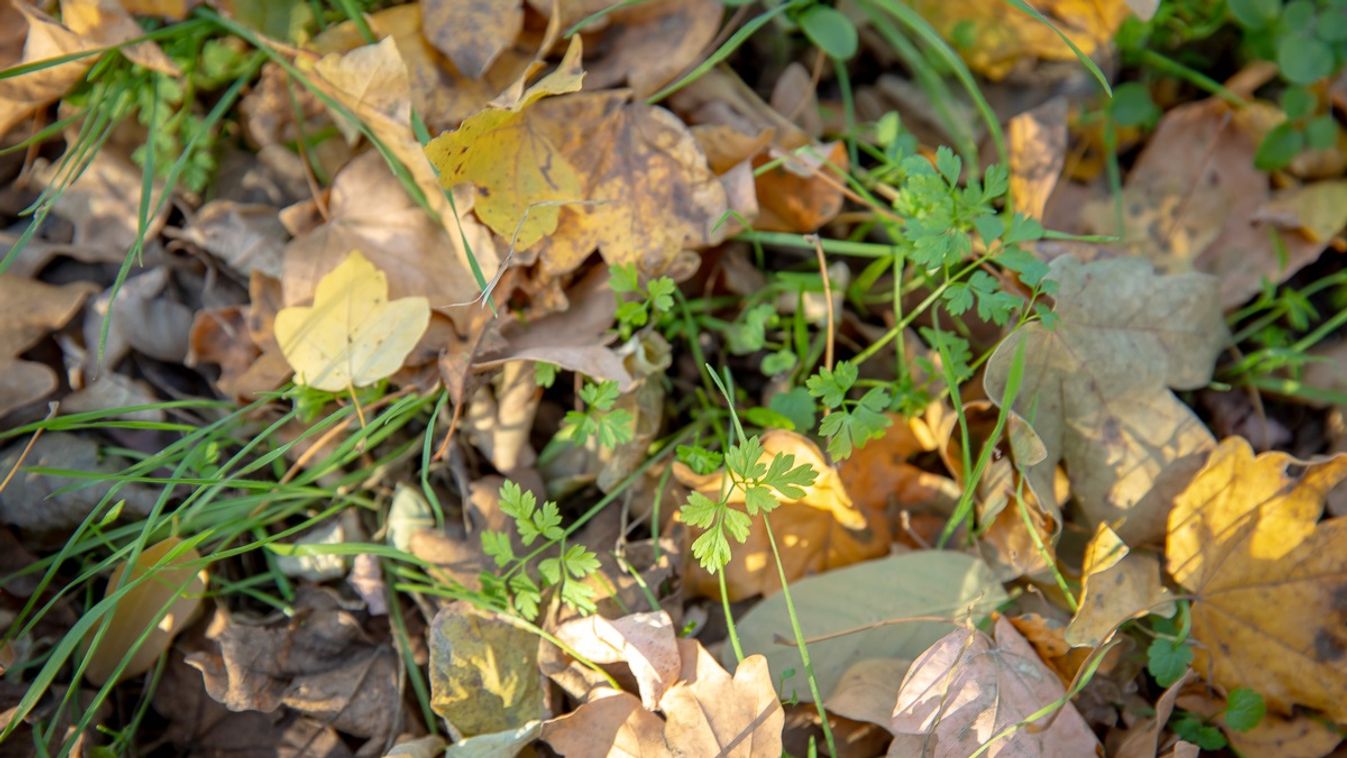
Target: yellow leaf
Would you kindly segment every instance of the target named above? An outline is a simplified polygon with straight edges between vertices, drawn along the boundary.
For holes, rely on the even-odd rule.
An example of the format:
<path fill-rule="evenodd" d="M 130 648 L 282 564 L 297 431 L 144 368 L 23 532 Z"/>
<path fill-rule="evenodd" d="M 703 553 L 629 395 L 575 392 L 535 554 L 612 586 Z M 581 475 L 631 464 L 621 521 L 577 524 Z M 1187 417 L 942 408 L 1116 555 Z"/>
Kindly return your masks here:
<path fill-rule="evenodd" d="M 1263 695 L 1271 709 L 1287 714 L 1295 704 L 1324 710 L 1334 721 L 1347 721 L 1347 631 L 1347 519 L 1335 518 L 1319 523 L 1325 494 L 1347 476 L 1347 454 L 1304 464 L 1283 453 L 1266 453 L 1255 458 L 1249 442 L 1234 436 L 1223 441 L 1194 480 L 1176 499 L 1169 518 L 1166 554 L 1169 573 L 1193 595 L 1192 635 L 1196 639 L 1194 669 L 1222 688 L 1249 687 Z"/>
<path fill-rule="evenodd" d="M 143 549 L 134 564 L 122 564 L 110 582 L 105 594 L 110 597 L 123 585 L 141 578 L 148 573 L 153 573 L 123 594 L 113 610 L 107 630 L 89 656 L 85 675 L 93 684 L 102 684 L 112 677 L 128 651 L 135 650 L 128 664 L 118 675 L 119 681 L 148 671 L 171 643 L 174 637 L 193 620 L 206 587 L 207 571 L 195 569 L 192 564 L 200 560 L 200 554 L 190 548 L 159 566 L 155 567 L 181 540 L 174 536 Z M 149 623 L 166 605 L 170 608 L 155 624 L 144 641 L 135 647 Z"/>
<path fill-rule="evenodd" d="M 580 179 L 568 161 L 528 117 L 527 107 L 546 96 L 579 91 L 583 77 L 581 37 L 575 36 L 558 69 L 523 91 L 528 72 L 484 110 L 466 119 L 458 129 L 436 137 L 424 148 L 427 156 L 440 172 L 440 182 L 448 189 L 467 181 L 479 189 L 475 210 L 482 221 L 521 251 L 556 230 L 562 202 L 583 200 Z"/>
<path fill-rule="evenodd" d="M 1169 594 L 1161 583 L 1158 561 L 1151 555 L 1130 552 L 1128 547 L 1111 528 L 1100 523 L 1085 553 L 1083 588 L 1079 609 L 1065 632 L 1065 640 L 1073 646 L 1097 646 L 1123 621 L 1153 613 L 1168 616 L 1173 614 L 1173 604 L 1165 602 Z"/>
<path fill-rule="evenodd" d="M 277 313 L 274 327 L 276 338 L 299 383 L 321 390 L 336 391 L 369 385 L 392 374 L 398 370 L 429 324 L 430 306 L 424 297 L 407 297 L 389 302 L 387 276 L 357 251 L 352 251 L 343 263 L 321 279 L 317 286 L 313 306 L 286 307 Z"/>

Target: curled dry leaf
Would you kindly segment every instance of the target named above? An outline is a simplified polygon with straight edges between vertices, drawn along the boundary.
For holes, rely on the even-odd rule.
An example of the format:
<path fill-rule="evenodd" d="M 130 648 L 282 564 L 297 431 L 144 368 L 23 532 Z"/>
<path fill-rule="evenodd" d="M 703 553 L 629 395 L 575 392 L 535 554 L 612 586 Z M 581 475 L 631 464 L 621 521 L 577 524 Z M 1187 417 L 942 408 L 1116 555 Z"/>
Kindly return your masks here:
<path fill-rule="evenodd" d="M 531 66 L 512 87 L 478 113 L 464 120 L 457 130 L 436 136 L 425 148 L 425 155 L 438 170 L 441 184 L 449 190 L 466 181 L 478 189 L 475 210 L 480 219 L 515 248 L 522 251 L 556 230 L 562 205 L 581 200 L 583 191 L 579 176 L 533 117 L 531 106 L 544 97 L 579 91 L 584 74 L 581 68 L 582 38 L 576 35 L 557 69 L 524 91 L 525 80 L 536 70 Z"/>
<path fill-rule="evenodd" d="M 854 507 L 837 471 L 830 466 L 813 442 L 794 432 L 773 429 L 762 435 L 763 463 L 769 462 L 778 453 L 794 455 L 796 465 L 809 464 L 819 475 L 800 500 L 782 501 L 771 517 L 787 580 L 792 581 L 813 572 L 848 565 L 885 552 L 890 541 L 886 524 L 871 525 L 869 515 Z M 734 546 L 732 559 L 725 569 L 728 592 L 732 601 L 780 590 L 780 583 L 761 516 L 754 518 L 746 543 Z M 681 462 L 674 463 L 674 474 L 680 483 L 718 500 L 724 481 L 724 473 L 698 475 Z M 719 595 L 719 581 L 693 561 L 687 559 L 684 580 L 693 590 L 713 597 Z M 728 490 L 728 502 L 733 506 L 743 506 L 745 494 L 740 486 Z M 689 545 L 696 534 L 688 534 Z"/>
<path fill-rule="evenodd" d="M 369 385 L 396 372 L 428 326 L 430 314 L 428 303 L 422 296 L 389 300 L 387 277 L 357 251 L 352 251 L 346 260 L 318 283 L 312 307 L 292 306 L 277 313 L 275 321 L 276 338 L 286 359 L 295 370 L 297 382 L 317 389 L 336 392 Z"/>
<path fill-rule="evenodd" d="M 960 553 L 926 550 L 865 562 L 791 583 L 791 593 L 821 693 L 832 693 L 845 672 L 860 660 L 882 658 L 912 659 L 950 629 L 952 623 L 980 618 L 1006 600 L 999 581 L 982 561 Z M 781 593 L 765 599 L 737 620 L 744 653 L 762 653 L 770 663 L 774 682 L 782 683 L 784 696 L 812 700 L 798 651 L 788 636 L 791 622 Z M 787 679 L 788 669 L 796 673 Z"/>
<path fill-rule="evenodd" d="M 1144 260 L 1116 259 L 1083 264 L 1064 256 L 1052 261 L 1050 277 L 1060 283 L 1055 308 L 1060 320 L 1053 331 L 1034 323 L 1018 331 L 1000 345 L 990 360 L 984 382 L 988 397 L 1002 399 L 1015 355 L 1023 347 L 1023 379 L 1013 408 L 1029 420 L 1048 453 L 1042 465 L 1064 462 L 1074 491 L 1090 524 L 1113 522 L 1120 539 L 1138 545 L 1160 536 L 1169 501 L 1196 471 L 1213 440 L 1200 419 L 1168 389 L 1197 389 L 1209 381 L 1217 353 L 1225 344 L 1226 332 L 1217 298 L 1217 282 L 1210 276 L 1195 273 L 1156 276 Z"/>
<path fill-rule="evenodd" d="M 1100 523 L 1093 538 L 1086 548 L 1079 610 L 1066 630 L 1065 640 L 1073 646 L 1098 646 L 1124 621 L 1153 613 L 1164 616 L 1172 616 L 1175 609 L 1161 581 L 1159 559 L 1152 555 L 1132 552 L 1110 527 Z"/>
<path fill-rule="evenodd" d="M 1030 4 L 1053 21 L 1053 27 L 1007 3 L 988 3 L 981 0 L 917 0 L 911 7 L 948 39 L 975 39 L 978 43 L 957 48 L 971 67 L 991 79 L 998 81 L 1031 60 L 1074 61 L 1077 55 L 1058 35 L 1058 30 L 1067 35 L 1084 55 L 1093 56 L 1110 45 L 1114 35 L 1130 11 L 1123 0 L 1044 0 Z"/>
<path fill-rule="evenodd" d="M 457 601 L 442 608 L 432 621 L 429 627 L 431 707 L 464 737 L 515 729 L 545 715 L 544 696 L 537 660 L 538 638 L 531 632 L 518 627 L 502 616 L 477 610 L 467 602 Z"/>
<path fill-rule="evenodd" d="M 641 696 L 641 704 L 648 710 L 655 710 L 665 692 L 677 679 L 680 669 L 680 658 L 672 620 L 663 610 L 657 612 L 637 613 L 610 620 L 594 615 L 569 621 L 557 628 L 555 635 L 582 656 L 596 663 L 609 664 L 623 662 L 629 666 L 637 681 Z"/>
<path fill-rule="evenodd" d="M 1094 756 L 1099 746 L 1093 732 L 1069 700 L 1056 712 L 1019 727 L 1034 713 L 1065 698 L 1065 690 L 1058 678 L 1040 661 L 1035 652 L 1005 617 L 997 618 L 994 639 L 975 629 L 960 629 L 949 633 L 914 661 L 901 686 L 890 727 L 896 737 L 889 756 L 920 755 L 936 758 L 965 758 L 991 742 L 982 754 L 994 758 L 1053 756 Z"/>
<path fill-rule="evenodd" d="M 1192 606 L 1192 636 L 1202 644 L 1195 646 L 1194 668 L 1208 680 L 1224 688 L 1250 687 L 1263 696 L 1271 710 L 1286 714 L 1297 704 L 1324 710 L 1335 722 L 1347 721 L 1347 704 L 1340 695 L 1347 690 L 1347 612 L 1342 601 L 1347 583 L 1347 519 L 1335 518 L 1319 523 L 1326 493 L 1347 477 L 1347 454 L 1305 464 L 1277 451 L 1255 456 L 1247 441 L 1234 437 L 1224 440 L 1192 483 L 1177 496 L 1170 516 L 1166 553 L 1168 570 L 1177 582 L 1195 596 Z"/>
<path fill-rule="evenodd" d="M 140 580 L 120 595 L 111 613 L 106 632 L 88 654 L 85 675 L 92 684 L 100 685 L 115 676 L 119 680 L 135 677 L 149 670 L 170 645 L 176 635 L 194 620 L 208 582 L 207 570 L 197 567 L 202 558 L 193 547 L 178 549 L 182 539 L 171 537 L 143 549 L 133 564 L 122 564 L 113 575 L 105 591 L 105 597 L 112 598 L 125 586 Z M 136 645 L 148 627 L 150 631 L 142 644 Z M 129 653 L 129 659 L 124 668 L 118 669 Z"/>
<path fill-rule="evenodd" d="M 57 373 L 45 365 L 21 359 L 20 354 L 32 347 L 48 333 L 62 327 L 79 312 L 86 298 L 95 288 L 85 283 L 73 283 L 58 287 L 8 274 L 0 274 L 0 302 L 5 303 L 6 318 L 0 328 L 0 417 L 19 407 L 42 399 L 58 387 Z"/>
<path fill-rule="evenodd" d="M 524 13 L 521 0 L 424 0 L 420 3 L 425 36 L 436 48 L 449 57 L 457 69 L 470 79 L 480 79 L 496 59 L 515 41 L 523 27 Z"/>
<path fill-rule="evenodd" d="M 532 108 L 535 128 L 565 156 L 582 180 L 581 204 L 564 206 L 555 234 L 543 240 L 539 253 L 544 272 L 557 276 L 575 269 L 597 248 L 609 265 L 636 264 L 647 274 L 663 273 L 674 264 L 680 251 L 706 247 L 721 240 L 724 232 L 716 228 L 727 207 L 726 194 L 684 123 L 664 108 L 628 101 L 629 93 L 621 92 L 579 93 L 544 100 Z"/>

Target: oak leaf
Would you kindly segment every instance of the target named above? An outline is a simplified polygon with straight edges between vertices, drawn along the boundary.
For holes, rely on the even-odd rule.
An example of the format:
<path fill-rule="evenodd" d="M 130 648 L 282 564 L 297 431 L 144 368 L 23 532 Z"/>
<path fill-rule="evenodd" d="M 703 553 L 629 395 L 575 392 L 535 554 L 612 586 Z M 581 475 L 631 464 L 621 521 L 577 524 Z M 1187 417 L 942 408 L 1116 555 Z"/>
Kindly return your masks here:
<path fill-rule="evenodd" d="M 1083 264 L 1065 256 L 1052 261 L 1049 277 L 1058 282 L 1055 329 L 1034 322 L 1005 340 L 990 359 L 984 382 L 988 397 L 1001 399 L 1017 353 L 1023 345 L 1023 380 L 1013 408 L 1031 422 L 1046 449 L 1045 467 L 1064 461 L 1073 489 L 1090 524 L 1110 522 L 1124 541 L 1138 545 L 1163 533 L 1163 518 L 1171 498 L 1200 465 L 1202 455 L 1215 443 L 1202 423 L 1169 389 L 1196 389 L 1209 382 L 1216 356 L 1227 340 L 1214 277 L 1196 273 L 1157 276 L 1144 260 L 1115 259 Z"/>
<path fill-rule="evenodd" d="M 1192 596 L 1192 635 L 1200 644 L 1195 646 L 1194 668 L 1211 682 L 1227 689 L 1249 686 L 1264 697 L 1270 709 L 1285 714 L 1296 704 L 1318 708 L 1340 723 L 1347 720 L 1347 703 L 1340 694 L 1347 690 L 1347 601 L 1347 519 L 1335 518 L 1319 523 L 1326 493 L 1347 477 L 1347 454 L 1304 464 L 1279 451 L 1255 456 L 1248 442 L 1233 436 L 1221 442 L 1199 474 L 1176 499 L 1169 517 L 1166 553 L 1168 571 Z"/>
<path fill-rule="evenodd" d="M 428 326 L 430 317 L 429 305 L 424 297 L 409 297 L 389 301 L 387 277 L 357 251 L 352 251 L 344 262 L 320 280 L 316 289 L 312 306 L 290 306 L 277 313 L 274 326 L 276 338 L 285 357 L 295 371 L 297 382 L 317 389 L 335 392 L 369 385 L 396 372 Z"/>
<path fill-rule="evenodd" d="M 530 114 L 530 107 L 543 97 L 579 91 L 584 74 L 581 68 L 582 38 L 576 35 L 557 69 L 525 90 L 524 83 L 532 69 L 482 111 L 466 119 L 457 129 L 434 138 L 425 148 L 426 156 L 439 171 L 440 182 L 447 190 L 467 181 L 478 189 L 475 208 L 478 218 L 521 251 L 555 230 L 562 204 L 582 199 L 581 179 Z"/>

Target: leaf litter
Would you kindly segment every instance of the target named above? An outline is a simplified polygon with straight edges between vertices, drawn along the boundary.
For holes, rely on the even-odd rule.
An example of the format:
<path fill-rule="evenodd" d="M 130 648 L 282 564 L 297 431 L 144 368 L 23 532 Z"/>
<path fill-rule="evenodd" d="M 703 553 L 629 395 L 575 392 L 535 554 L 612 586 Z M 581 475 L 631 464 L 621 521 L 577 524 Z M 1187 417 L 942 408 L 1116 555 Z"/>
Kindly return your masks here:
<path fill-rule="evenodd" d="M 1347 723 L 1339 526 L 1344 500 L 1343 267 L 1347 202 L 1340 0 L 1289 3 L 1089 2 L 620 3 L 526 0 L 360 4 L 65 0 L 8 5 L 0 41 L 0 162 L 6 250 L 0 280 L 0 539 L 14 548 L 1 577 L 0 739 L 37 752 L 183 750 L 289 755 L 1010 756 L 1330 755 Z"/>

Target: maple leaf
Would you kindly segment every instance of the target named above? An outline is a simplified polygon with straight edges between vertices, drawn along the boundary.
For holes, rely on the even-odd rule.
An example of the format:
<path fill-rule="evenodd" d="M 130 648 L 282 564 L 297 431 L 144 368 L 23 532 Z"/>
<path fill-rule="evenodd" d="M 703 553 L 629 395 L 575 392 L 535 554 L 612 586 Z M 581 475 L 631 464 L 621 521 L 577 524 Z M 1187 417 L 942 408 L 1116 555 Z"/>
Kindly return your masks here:
<path fill-rule="evenodd" d="M 1192 593 L 1192 636 L 1202 644 L 1194 649 L 1194 666 L 1204 677 L 1223 688 L 1248 687 L 1263 695 L 1272 709 L 1285 714 L 1296 704 L 1324 710 L 1335 722 L 1347 721 L 1347 704 L 1340 695 L 1347 690 L 1347 611 L 1342 598 L 1347 589 L 1347 519 L 1335 518 L 1319 523 L 1326 493 L 1347 477 L 1347 454 L 1305 464 L 1276 451 L 1255 457 L 1248 441 L 1233 436 L 1221 442 L 1199 474 L 1176 499 L 1169 517 L 1166 556 L 1168 570 L 1177 582 Z M 1287 471 L 1294 464 L 1299 470 L 1296 476 Z"/>
<path fill-rule="evenodd" d="M 1075 493 L 1090 524 L 1120 522 L 1114 527 L 1122 540 L 1137 545 L 1160 535 L 1169 499 L 1198 468 L 1202 455 L 1214 442 L 1198 417 L 1169 390 L 1205 387 L 1227 334 L 1217 298 L 1217 282 L 1210 276 L 1194 273 L 1156 276 L 1145 261 L 1118 258 L 1085 264 L 1065 256 L 1052 261 L 1050 277 L 1059 283 L 1055 330 L 1034 322 L 1005 340 L 989 361 L 984 383 L 988 397 L 1001 400 L 1016 353 L 1024 346 L 1023 380 L 1013 408 L 1030 422 L 1045 446 L 1046 456 L 1040 466 L 1050 471 L 1058 461 L 1064 461 Z M 1040 500 L 1051 497 L 1051 488 L 1035 489 Z"/>
<path fill-rule="evenodd" d="M 425 148 L 426 155 L 439 171 L 441 184 L 448 189 L 466 181 L 477 187 L 476 213 L 483 222 L 522 251 L 556 229 L 562 203 L 583 200 L 580 177 L 539 124 L 530 107 L 543 97 L 578 91 L 584 75 L 581 68 L 582 38 L 576 35 L 557 69 L 524 91 L 523 86 L 532 69 L 482 111 L 466 119 L 457 129 L 434 138 Z"/>
<path fill-rule="evenodd" d="M 313 306 L 284 308 L 277 313 L 274 327 L 276 338 L 286 359 L 295 371 L 298 382 L 317 389 L 334 392 L 369 385 L 396 372 L 429 325 L 430 309 L 425 297 L 410 297 L 389 301 L 387 277 L 357 251 L 352 251 L 346 260 L 317 283 Z"/>

